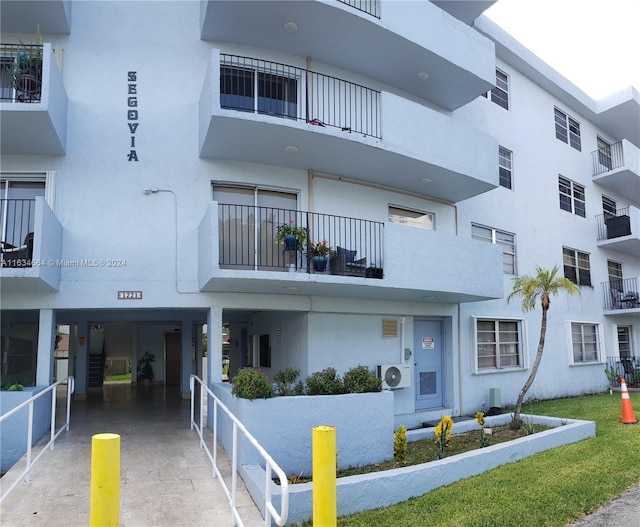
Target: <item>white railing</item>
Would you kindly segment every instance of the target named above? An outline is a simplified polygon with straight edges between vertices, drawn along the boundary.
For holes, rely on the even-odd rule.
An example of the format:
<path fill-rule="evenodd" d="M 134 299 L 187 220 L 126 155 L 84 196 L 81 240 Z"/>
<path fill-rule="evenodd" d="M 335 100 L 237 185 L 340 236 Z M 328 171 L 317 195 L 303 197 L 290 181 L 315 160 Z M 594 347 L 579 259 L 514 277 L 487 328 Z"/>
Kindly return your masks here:
<path fill-rule="evenodd" d="M 55 439 L 65 430 L 69 430 L 70 417 L 71 395 L 75 390 L 75 384 L 74 377 L 68 377 L 51 385 L 47 388 L 17 406 L 0 417 L 0 424 L 24 408 L 28 406 L 28 414 L 26 456 L 26 468 L 9 488 L 4 492 L 0 498 L 0 505 L 21 480 L 30 481 L 29 473 L 31 469 L 40 458 L 47 450 L 48 446 L 53 451 Z M 33 439 L 34 401 L 49 392 L 53 392 L 51 398 L 51 419 L 50 440 L 42 449 L 35 459 L 31 460 Z M 56 387 L 67 381 L 66 421 L 56 432 Z"/>
<path fill-rule="evenodd" d="M 244 426 L 203 382 L 199 377 L 191 374 L 190 379 L 191 405 L 191 428 L 198 432 L 201 447 L 205 449 L 214 469 L 214 477 L 218 478 L 230 502 L 233 518 L 233 526 L 238 525 L 245 527 L 236 507 L 237 485 L 238 429 L 264 459 L 266 464 L 265 469 L 266 474 L 265 487 L 265 526 L 271 527 L 271 517 L 279 527 L 285 525 L 288 515 L 288 503 L 289 499 L 288 480 L 284 472 Z M 220 473 L 217 463 L 217 414 L 219 407 L 231 420 L 233 424 L 232 441 L 232 472 L 231 489 L 228 488 Z M 204 406 L 211 397 L 213 404 L 213 452 L 211 452 L 203 436 Z M 281 511 L 279 515 L 271 500 L 272 472 L 275 472 L 280 481 L 281 489 Z M 207 397 L 200 400 L 199 423 L 195 422 L 195 385 L 197 381 L 200 385 L 203 395 L 206 391 Z"/>

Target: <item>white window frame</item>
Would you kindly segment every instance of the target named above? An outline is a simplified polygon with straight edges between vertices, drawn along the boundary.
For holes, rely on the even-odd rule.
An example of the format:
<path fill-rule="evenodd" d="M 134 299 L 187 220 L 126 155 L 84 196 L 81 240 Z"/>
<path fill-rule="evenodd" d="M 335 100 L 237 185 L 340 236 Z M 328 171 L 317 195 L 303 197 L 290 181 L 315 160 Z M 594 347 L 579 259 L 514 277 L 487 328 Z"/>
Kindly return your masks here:
<path fill-rule="evenodd" d="M 581 151 L 581 138 L 580 123 L 565 112 L 554 106 L 554 118 L 556 138 L 569 145 L 576 150 Z"/>
<path fill-rule="evenodd" d="M 604 330 L 602 325 L 597 322 L 592 321 L 566 320 L 566 341 L 569 365 L 572 366 L 587 366 L 597 364 L 604 364 L 605 360 L 603 351 L 604 349 Z M 576 324 L 581 326 L 595 326 L 596 332 L 596 336 L 597 356 L 596 360 L 590 361 L 580 361 L 576 362 L 574 359 L 573 346 L 573 325 Z"/>
<path fill-rule="evenodd" d="M 491 101 L 501 107 L 508 111 L 510 110 L 509 89 L 509 75 L 496 67 L 496 86 L 490 92 Z"/>
<path fill-rule="evenodd" d="M 579 286 L 593 287 L 593 282 L 591 278 L 590 259 L 589 253 L 572 248 L 563 246 L 563 276 Z M 568 276 L 567 276 L 565 268 L 568 266 L 575 269 L 576 280 L 574 281 Z M 580 274 L 580 270 L 584 270 L 588 271 L 588 279 L 589 283 L 581 283 Z M 571 266 L 565 263 L 565 251 L 572 251 L 572 256 L 573 261 Z M 580 266 L 581 261 L 580 256 L 584 256 L 586 255 L 589 267 Z"/>
<path fill-rule="evenodd" d="M 512 372 L 520 372 L 529 369 L 529 357 L 526 319 L 518 317 L 502 317 L 482 316 L 476 315 L 470 317 L 471 325 L 472 346 L 471 361 L 471 372 L 475 375 L 481 375 Z M 517 322 L 520 340 L 520 348 L 519 352 L 520 366 L 511 366 L 500 368 L 478 368 L 478 321 L 509 322 Z"/>
<path fill-rule="evenodd" d="M 559 201 L 560 209 L 580 217 L 586 218 L 586 188 L 583 186 L 559 174 L 558 179 Z M 563 207 L 563 203 L 562 198 L 563 196 L 569 200 L 570 210 Z M 582 204 L 582 208 L 577 206 L 578 204 Z M 564 186 L 568 191 L 563 191 Z"/>
<path fill-rule="evenodd" d="M 513 233 L 487 226 L 475 223 L 471 223 L 471 238 L 488 243 L 490 243 L 501 246 L 503 251 L 503 273 L 510 275 L 517 275 L 516 242 L 516 235 Z M 504 254 L 511 256 L 512 262 L 513 272 L 507 272 L 505 269 Z M 490 231 L 489 236 L 480 237 L 474 235 L 474 227 L 478 229 L 482 229 L 486 231 Z M 507 244 L 500 240 L 498 234 L 502 234 L 513 237 L 513 244 Z M 511 247 L 511 252 L 506 250 Z"/>
<path fill-rule="evenodd" d="M 391 223 L 406 225 L 421 229 L 434 231 L 436 230 L 435 223 L 436 217 L 435 213 L 420 210 L 392 204 L 388 204 L 388 218 Z M 428 224 L 419 220 L 418 216 L 430 218 L 431 229 Z M 393 214 L 392 209 L 398 212 L 402 214 Z"/>
<path fill-rule="evenodd" d="M 500 145 L 499 146 L 499 184 L 504 188 L 508 189 L 513 190 L 513 152 L 510 150 Z M 500 173 L 500 169 L 507 171 L 509 180 L 509 186 L 507 186 L 502 184 L 502 176 Z"/>

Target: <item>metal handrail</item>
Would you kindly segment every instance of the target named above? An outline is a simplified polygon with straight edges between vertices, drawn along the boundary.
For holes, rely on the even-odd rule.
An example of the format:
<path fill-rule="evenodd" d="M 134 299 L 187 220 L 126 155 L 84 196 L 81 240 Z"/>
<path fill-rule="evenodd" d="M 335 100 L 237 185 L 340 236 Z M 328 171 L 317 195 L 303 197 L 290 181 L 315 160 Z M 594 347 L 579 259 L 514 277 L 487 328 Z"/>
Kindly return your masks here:
<path fill-rule="evenodd" d="M 17 406 L 0 417 L 0 423 L 1 423 L 27 406 L 29 415 L 27 433 L 27 437 L 26 468 L 9 488 L 4 492 L 0 498 L 0 505 L 24 477 L 26 481 L 30 481 L 29 473 L 31 469 L 40 458 L 46 451 L 49 446 L 53 451 L 55 439 L 65 430 L 69 431 L 71 396 L 75 390 L 75 382 L 74 377 L 70 376 L 51 385 L 47 388 Z M 56 433 L 55 429 L 56 403 L 56 394 L 52 393 L 51 414 L 51 424 L 50 439 L 33 461 L 31 459 L 33 428 L 33 404 L 35 400 L 43 396 L 50 391 L 54 391 L 56 387 L 67 381 L 67 394 L 66 421 Z"/>
<path fill-rule="evenodd" d="M 622 140 L 620 142 L 605 146 L 591 152 L 592 159 L 593 175 L 594 176 L 622 167 L 624 164 L 624 154 Z"/>
<path fill-rule="evenodd" d="M 280 467 L 244 426 L 206 385 L 197 375 L 190 375 L 191 408 L 191 429 L 195 428 L 199 436 L 201 448 L 204 448 L 213 466 L 215 475 L 219 480 L 230 503 L 234 520 L 244 527 L 244 523 L 240 517 L 236 506 L 237 484 L 238 429 L 264 459 L 266 476 L 265 483 L 265 526 L 270 526 L 272 516 L 279 527 L 285 526 L 288 516 L 289 493 L 287 476 Z M 217 414 L 218 408 L 222 409 L 231 420 L 233 424 L 232 441 L 232 474 L 231 489 L 228 488 L 222 477 L 217 464 Z M 195 420 L 195 384 L 197 380 L 202 390 L 207 393 L 207 403 L 209 396 L 213 402 L 213 454 L 209 449 L 203 436 L 204 405 L 200 401 L 199 424 Z M 275 472 L 280 481 L 281 491 L 281 511 L 279 515 L 272 503 L 271 496 L 272 471 Z"/>
<path fill-rule="evenodd" d="M 378 0 L 338 0 L 342 3 L 350 6 L 358 10 L 366 13 L 377 18 L 381 18 L 378 12 Z"/>

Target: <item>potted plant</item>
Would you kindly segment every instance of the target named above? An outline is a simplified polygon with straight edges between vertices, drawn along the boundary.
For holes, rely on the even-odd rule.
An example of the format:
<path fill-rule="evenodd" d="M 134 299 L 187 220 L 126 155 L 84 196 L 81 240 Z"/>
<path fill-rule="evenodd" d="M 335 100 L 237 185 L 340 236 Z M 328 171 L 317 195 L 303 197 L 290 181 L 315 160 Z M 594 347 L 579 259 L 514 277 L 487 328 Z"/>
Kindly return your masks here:
<path fill-rule="evenodd" d="M 296 250 L 305 244 L 307 237 L 307 230 L 303 227 L 299 227 L 295 226 L 295 221 L 291 220 L 288 224 L 282 224 L 277 229 L 277 237 L 278 243 L 285 245 L 285 250 Z"/>
<path fill-rule="evenodd" d="M 154 374 L 152 365 L 155 360 L 155 355 L 150 353 L 147 350 L 144 355 L 138 360 L 137 365 L 137 377 L 138 381 L 143 381 L 143 384 L 148 384 L 154 380 Z"/>
<path fill-rule="evenodd" d="M 11 84 L 15 89 L 17 94 L 15 99 L 21 102 L 27 102 L 36 101 L 40 99 L 43 57 L 43 49 L 41 36 L 38 26 L 35 38 L 35 43 L 27 44 L 20 42 L 16 56 L 11 66 L 10 72 Z"/>
<path fill-rule="evenodd" d="M 317 243 L 309 245 L 309 255 L 313 257 L 313 265 L 314 271 L 321 272 L 325 271 L 327 262 L 327 255 L 333 254 L 333 250 L 328 244 L 326 240 L 323 240 Z"/>

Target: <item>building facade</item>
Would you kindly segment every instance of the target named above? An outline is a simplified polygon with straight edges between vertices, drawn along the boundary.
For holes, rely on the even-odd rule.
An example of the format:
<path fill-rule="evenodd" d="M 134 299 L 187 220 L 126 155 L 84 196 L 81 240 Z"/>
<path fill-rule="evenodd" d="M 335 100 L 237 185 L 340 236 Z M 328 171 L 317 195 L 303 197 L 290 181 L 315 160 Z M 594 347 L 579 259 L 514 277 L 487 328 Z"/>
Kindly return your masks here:
<path fill-rule="evenodd" d="M 82 398 L 102 382 L 105 359 L 130 359 L 134 365 L 147 352 L 154 355 L 154 381 L 175 386 L 188 395 L 190 374 L 201 372 L 203 328 L 208 332 L 208 382 L 221 382 L 223 356 L 231 377 L 244 366 L 258 366 L 271 376 L 287 367 L 300 368 L 301 377 L 330 366 L 341 372 L 360 364 L 379 371 L 394 394 L 395 422 L 410 427 L 445 414 L 467 415 L 496 402 L 512 405 L 529 372 L 538 343 L 540 311 L 523 313 L 519 302 L 506 302 L 514 276 L 554 266 L 580 286 L 581 296 L 553 298 L 543 361 L 530 397 L 545 398 L 602 391 L 608 386 L 605 365 L 620 368 L 639 355 L 640 195 L 640 96 L 632 88 L 595 102 L 481 14 L 492 2 L 413 2 L 376 0 L 268 2 L 75 2 L 68 0 L 25 2 L 2 1 L 2 273 L 2 378 L 42 386 L 52 382 L 57 327 L 69 326 L 69 373 L 76 376 L 76 396 Z M 313 262 L 317 243 L 326 242 L 332 253 Z"/>

